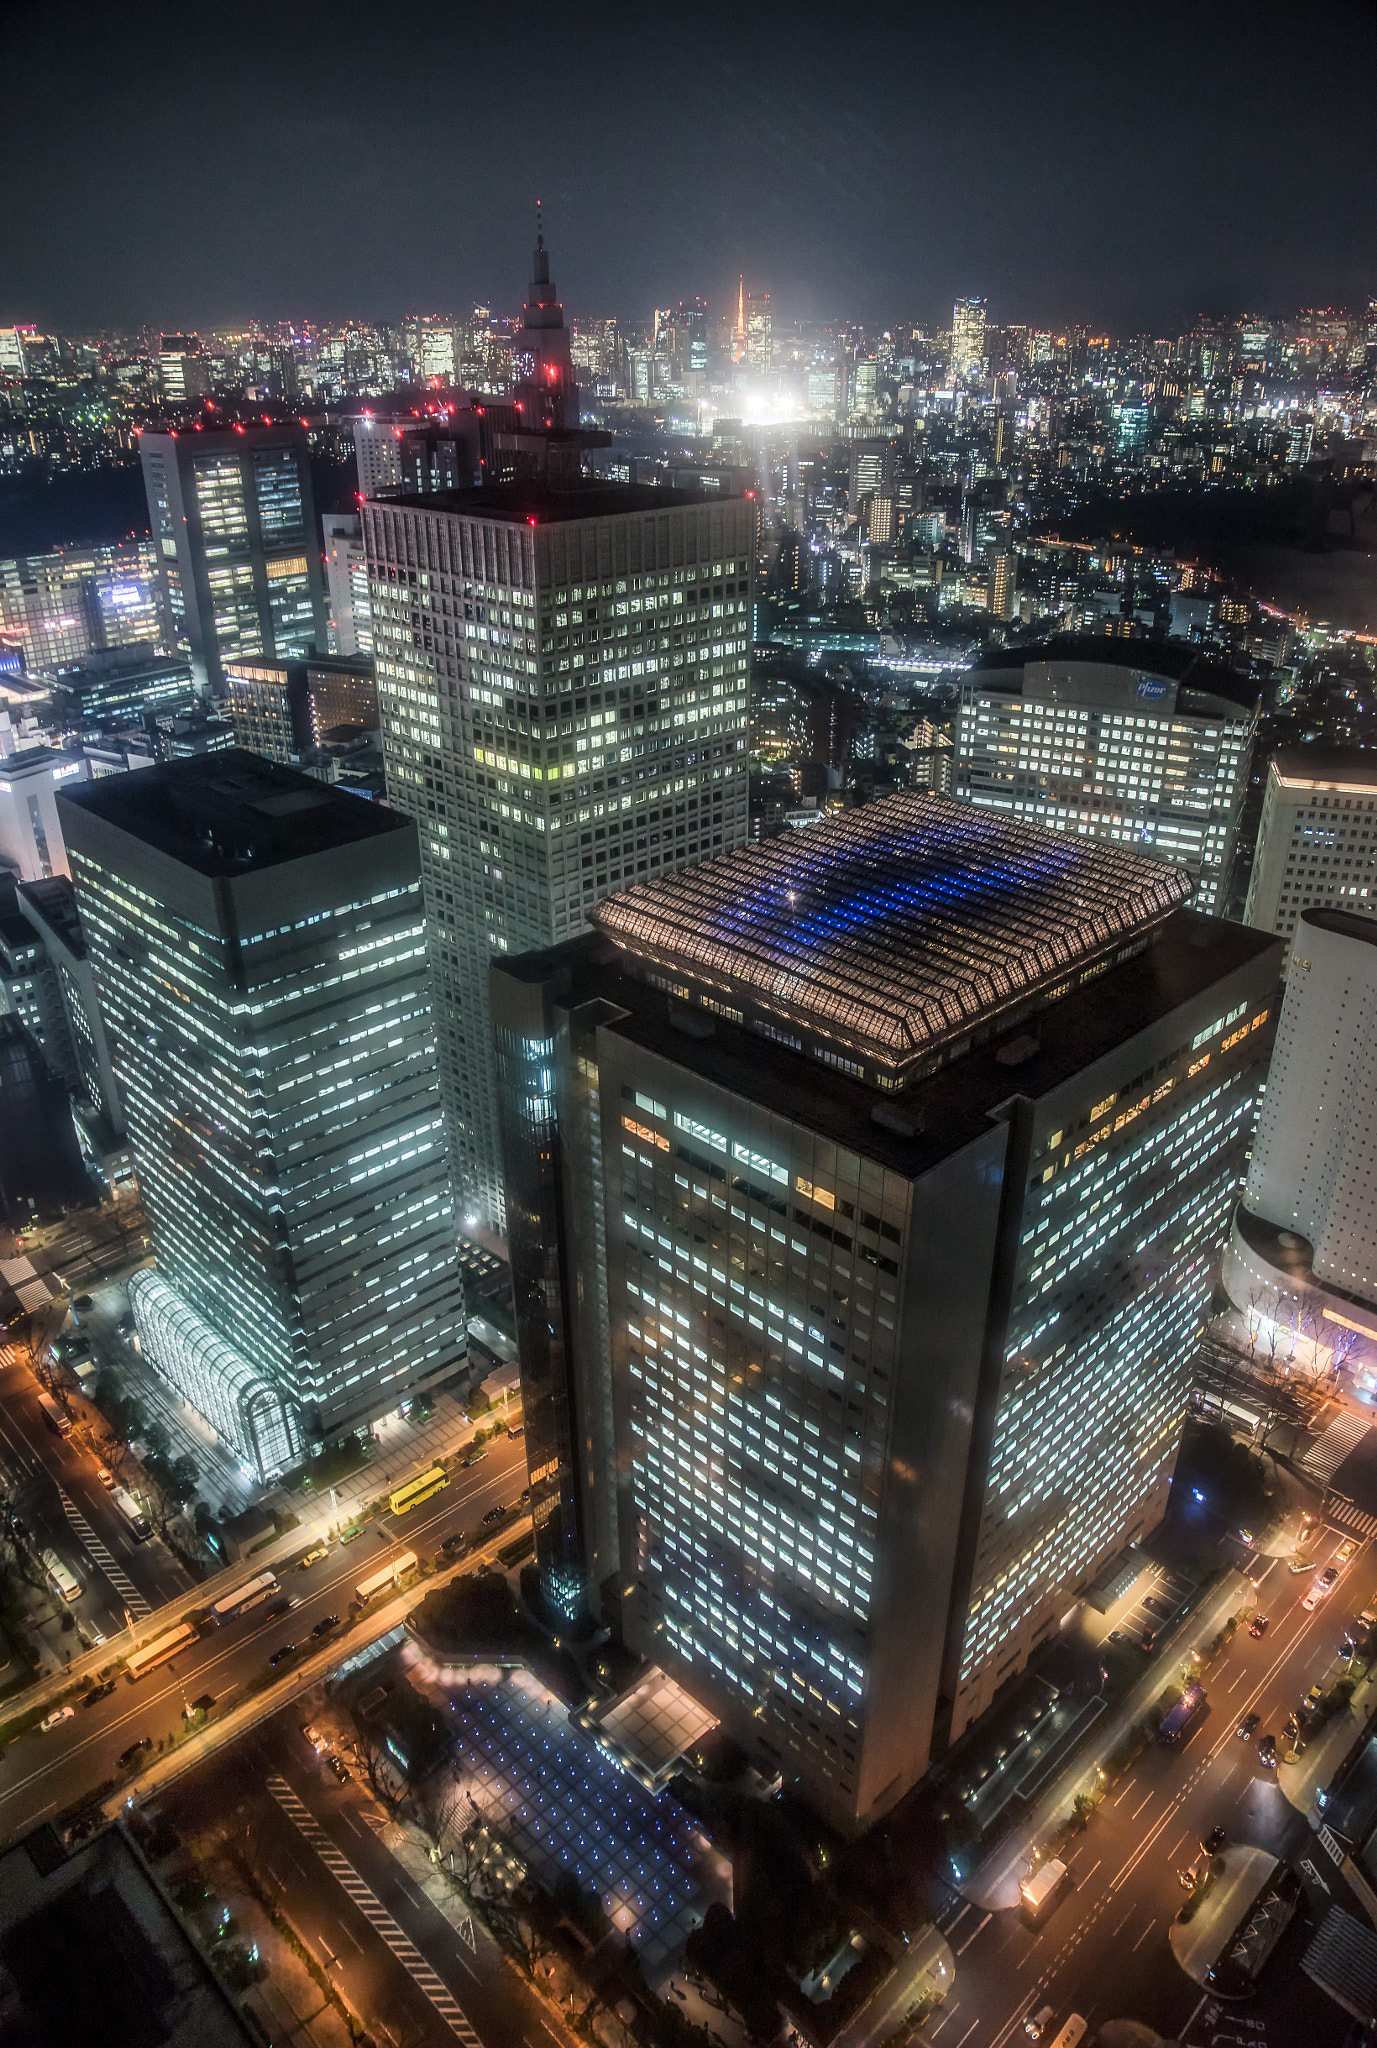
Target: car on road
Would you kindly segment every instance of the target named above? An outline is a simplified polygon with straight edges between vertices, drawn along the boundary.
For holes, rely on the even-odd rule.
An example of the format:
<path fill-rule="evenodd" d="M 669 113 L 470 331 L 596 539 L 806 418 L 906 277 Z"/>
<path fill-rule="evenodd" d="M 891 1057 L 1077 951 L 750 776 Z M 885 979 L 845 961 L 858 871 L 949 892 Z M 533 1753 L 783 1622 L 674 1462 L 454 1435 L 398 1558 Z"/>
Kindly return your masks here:
<path fill-rule="evenodd" d="M 1318 1683 L 1314 1683 L 1301 1702 L 1301 1711 L 1308 1715 L 1314 1715 L 1318 1710 L 1323 1698 L 1323 1687 Z"/>
<path fill-rule="evenodd" d="M 1339 1646 L 1338 1653 L 1339 1659 L 1349 1663 L 1357 1652 L 1357 1644 L 1352 1636 L 1346 1635 L 1342 1640 Z"/>
<path fill-rule="evenodd" d="M 98 1465 L 96 1469 L 96 1476 L 98 1481 L 105 1490 L 114 1491 L 116 1482 L 113 1476 L 104 1465 Z"/>
<path fill-rule="evenodd" d="M 310 1722 L 301 1724 L 301 1731 L 303 1736 L 314 1751 L 319 1752 L 323 1745 L 323 1739 Z"/>
<path fill-rule="evenodd" d="M 453 1532 L 441 1542 L 440 1548 L 442 1553 L 448 1556 L 458 1555 L 468 1548 L 471 1539 L 466 1531 Z"/>
<path fill-rule="evenodd" d="M 524 1506 L 529 1505 L 532 1495 L 532 1491 L 530 1487 L 526 1487 L 519 1496 L 519 1505 Z"/>
<path fill-rule="evenodd" d="M 1146 1652 L 1151 1652 L 1155 1647 L 1157 1636 L 1157 1630 L 1145 1630 L 1140 1639 L 1140 1647 Z"/>
<path fill-rule="evenodd" d="M 280 1618 L 295 1608 L 298 1604 L 296 1598 L 290 1596 L 279 1600 L 266 1610 L 264 1619 L 268 1620 Z"/>
<path fill-rule="evenodd" d="M 284 1661 L 295 1653 L 296 1645 L 289 1642 L 278 1647 L 270 1656 L 268 1660 L 269 1668 L 275 1668 Z"/>
<path fill-rule="evenodd" d="M 153 1746 L 152 1737 L 145 1736 L 130 1744 L 118 1759 L 120 1768 L 128 1768 L 137 1763 Z"/>
<path fill-rule="evenodd" d="M 312 1636 L 318 1638 L 329 1633 L 339 1625 L 339 1615 L 331 1614 L 324 1617 L 314 1625 L 311 1631 Z"/>
<path fill-rule="evenodd" d="M 1255 1613 L 1248 1623 L 1248 1632 L 1251 1637 L 1260 1638 L 1265 1634 L 1269 1623 L 1269 1618 L 1266 1614 Z"/>
<path fill-rule="evenodd" d="M 1223 1848 L 1228 1840 L 1227 1831 L 1222 1825 L 1216 1825 L 1202 1841 L 1202 1849 L 1208 1855 L 1212 1856 L 1219 1853 Z"/>
<path fill-rule="evenodd" d="M 1173 1611 L 1167 1603 L 1153 1596 L 1145 1596 L 1142 1603 L 1145 1609 L 1162 1619 L 1169 1619 Z"/>
<path fill-rule="evenodd" d="M 1288 1571 L 1293 1574 L 1303 1574 L 1313 1570 L 1313 1559 L 1309 1556 L 1297 1551 L 1288 1562 Z"/>
<path fill-rule="evenodd" d="M 117 1690 L 115 1680 L 109 1680 L 92 1686 L 82 1697 L 79 1704 L 85 1707 L 89 1707 L 110 1696 Z"/>
<path fill-rule="evenodd" d="M 1241 1527 L 1236 1532 L 1237 1540 L 1247 1547 L 1253 1547 L 1255 1540 L 1253 1533 L 1246 1527 Z"/>
<path fill-rule="evenodd" d="M 323 1543 L 312 1547 L 302 1558 L 297 1567 L 299 1571 L 304 1571 L 328 1556 L 328 1545 Z"/>
<path fill-rule="evenodd" d="M 1320 1572 L 1302 1602 L 1303 1609 L 1310 1612 L 1331 1592 L 1338 1577 L 1337 1567 L 1329 1566 Z"/>
<path fill-rule="evenodd" d="M 1107 1642 L 1116 1644 L 1125 1642 L 1127 1638 L 1123 1630 L 1117 1629 L 1110 1630 L 1105 1639 Z"/>
<path fill-rule="evenodd" d="M 499 1504 L 485 1512 L 481 1518 L 483 1525 L 490 1525 L 502 1519 L 507 1512 L 506 1507 Z"/>
<path fill-rule="evenodd" d="M 1266 1768 L 1273 1769 L 1277 1768 L 1277 1752 L 1275 1736 L 1268 1734 L 1262 1737 L 1258 1745 L 1258 1755 L 1260 1763 Z"/>
<path fill-rule="evenodd" d="M 1260 1725 L 1261 1715 L 1253 1711 L 1242 1718 L 1236 1728 L 1236 1735 L 1239 1739 L 1250 1740 Z"/>
<path fill-rule="evenodd" d="M 1039 2009 L 1036 2013 L 1029 2014 L 1024 2021 L 1024 2031 L 1026 2036 L 1033 2041 L 1040 2041 L 1049 2029 L 1054 2013 L 1054 2008 L 1049 2004 Z"/>
<path fill-rule="evenodd" d="M 340 1784 L 349 1782 L 351 1775 L 347 1767 L 338 1755 L 332 1754 L 326 1758 L 327 1766 Z"/>
<path fill-rule="evenodd" d="M 183 1718 L 189 1720 L 197 1713 L 208 1713 L 214 1706 L 216 1702 L 216 1696 L 210 1693 L 206 1693 L 199 1696 L 183 1709 Z"/>
<path fill-rule="evenodd" d="M 513 1440 L 518 1439 L 524 1435 L 524 1424 L 517 1423 L 508 1427 L 507 1432 L 507 1436 L 509 1440 Z"/>
<path fill-rule="evenodd" d="M 74 1718 L 75 1708 L 70 1703 L 53 1709 L 40 1723 L 40 1732 L 46 1732 L 67 1721 Z"/>
<path fill-rule="evenodd" d="M 1349 1561 L 1356 1553 L 1358 1547 L 1357 1540 L 1352 1537 L 1344 1540 L 1335 1554 L 1335 1564 L 1341 1566 Z"/>

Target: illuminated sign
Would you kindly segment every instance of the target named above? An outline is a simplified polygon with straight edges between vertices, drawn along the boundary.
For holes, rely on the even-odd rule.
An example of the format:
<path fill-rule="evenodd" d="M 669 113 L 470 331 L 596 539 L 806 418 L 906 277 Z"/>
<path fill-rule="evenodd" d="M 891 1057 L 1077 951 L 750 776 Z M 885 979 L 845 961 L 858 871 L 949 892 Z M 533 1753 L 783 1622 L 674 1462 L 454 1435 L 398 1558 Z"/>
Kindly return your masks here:
<path fill-rule="evenodd" d="M 1144 677 L 1139 679 L 1136 691 L 1137 697 L 1144 701 L 1157 701 L 1165 698 L 1168 692 L 1168 686 L 1166 682 L 1156 678 Z"/>

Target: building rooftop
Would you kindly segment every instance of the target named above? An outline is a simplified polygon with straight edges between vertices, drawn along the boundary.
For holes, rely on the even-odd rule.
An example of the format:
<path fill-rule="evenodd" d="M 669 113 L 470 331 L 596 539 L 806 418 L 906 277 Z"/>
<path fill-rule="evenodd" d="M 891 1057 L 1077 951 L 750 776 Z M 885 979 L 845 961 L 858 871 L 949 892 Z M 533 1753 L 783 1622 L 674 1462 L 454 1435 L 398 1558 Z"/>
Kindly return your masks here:
<path fill-rule="evenodd" d="M 606 1028 L 616 1035 L 908 1177 L 923 1173 L 988 1130 L 990 1115 L 1015 1092 L 1036 1098 L 1050 1093 L 1223 978 L 1268 953 L 1278 975 L 1285 947 L 1272 935 L 1182 908 L 1157 928 L 1157 941 L 1078 984 L 1040 1010 L 1030 1029 L 1017 1024 L 953 1054 L 942 1070 L 914 1079 L 899 1093 L 882 1094 L 863 1081 L 720 1015 L 686 1011 L 668 992 L 626 972 L 631 963 L 591 931 L 549 952 L 507 957 L 498 971 L 524 979 L 542 979 L 558 966 L 569 978 L 561 1005 L 601 999 L 622 1014 L 608 1016 Z"/>
<path fill-rule="evenodd" d="M 992 650 L 972 666 L 964 680 L 994 688 L 1014 686 L 1014 679 L 1030 666 L 1096 666 L 1170 681 L 1187 700 L 1178 707 L 1189 714 L 1191 695 L 1221 698 L 1245 711 L 1254 708 L 1260 695 L 1256 685 L 1191 644 L 1157 639 L 1123 639 L 1105 634 L 1061 634 L 1039 642 Z"/>
<path fill-rule="evenodd" d="M 90 814 L 203 875 L 219 879 L 286 863 L 359 842 L 413 830 L 411 822 L 391 810 L 242 749 L 225 748 L 98 780 L 61 793 L 63 802 Z"/>
<path fill-rule="evenodd" d="M 530 481 L 427 494 L 388 494 L 374 501 L 379 504 L 444 511 L 518 523 L 546 524 L 723 502 L 723 492 L 643 484 L 595 482 L 565 490 L 552 488 L 537 478 Z"/>
<path fill-rule="evenodd" d="M 1139 939 L 1189 896 L 1190 880 L 1179 870 L 1098 841 L 1052 832 L 944 798 L 905 793 L 603 901 L 591 916 L 607 937 L 668 977 L 682 976 L 813 1038 L 833 1041 L 892 1076 L 983 1022 L 1073 974 L 1119 941 Z"/>
<path fill-rule="evenodd" d="M 1269 771 L 1282 784 L 1318 784 L 1326 787 L 1370 791 L 1377 786 L 1377 749 L 1316 745 L 1279 749 L 1272 758 Z"/>

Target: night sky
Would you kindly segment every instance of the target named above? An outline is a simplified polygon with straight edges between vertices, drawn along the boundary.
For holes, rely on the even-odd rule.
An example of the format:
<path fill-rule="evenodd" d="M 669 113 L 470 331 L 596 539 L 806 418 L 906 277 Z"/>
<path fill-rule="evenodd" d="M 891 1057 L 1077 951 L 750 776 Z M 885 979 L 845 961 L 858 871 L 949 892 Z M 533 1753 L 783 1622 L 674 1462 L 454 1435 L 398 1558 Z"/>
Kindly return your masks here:
<path fill-rule="evenodd" d="M 524 293 L 534 197 L 545 199 L 555 275 L 569 315 L 647 317 L 652 306 L 699 291 L 718 307 L 742 270 L 784 316 L 941 322 L 958 292 L 987 294 L 992 319 L 1172 333 L 1198 315 L 1363 302 L 1377 287 L 1377 12 L 1368 0 L 1188 0 L 912 5 L 664 6 L 353 7 L 33 6 L 23 11 L 0 8 L 0 319 L 73 329 L 234 325 L 252 318 L 394 317 L 403 310 L 516 309 Z"/>

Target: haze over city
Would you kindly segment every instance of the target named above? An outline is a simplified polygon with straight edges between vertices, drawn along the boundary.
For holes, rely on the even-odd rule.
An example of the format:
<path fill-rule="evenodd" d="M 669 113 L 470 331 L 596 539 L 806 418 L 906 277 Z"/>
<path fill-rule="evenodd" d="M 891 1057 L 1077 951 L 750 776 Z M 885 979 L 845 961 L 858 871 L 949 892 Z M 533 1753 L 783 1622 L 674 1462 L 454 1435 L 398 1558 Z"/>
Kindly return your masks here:
<path fill-rule="evenodd" d="M 141 5 L 9 18 L 0 292 L 0 2032 L 7 2044 L 478 2048 L 1362 2048 L 1377 2038 L 1377 300 L 1370 10 L 1014 8 L 470 14 L 396 23 L 353 6 L 249 21 Z"/>

